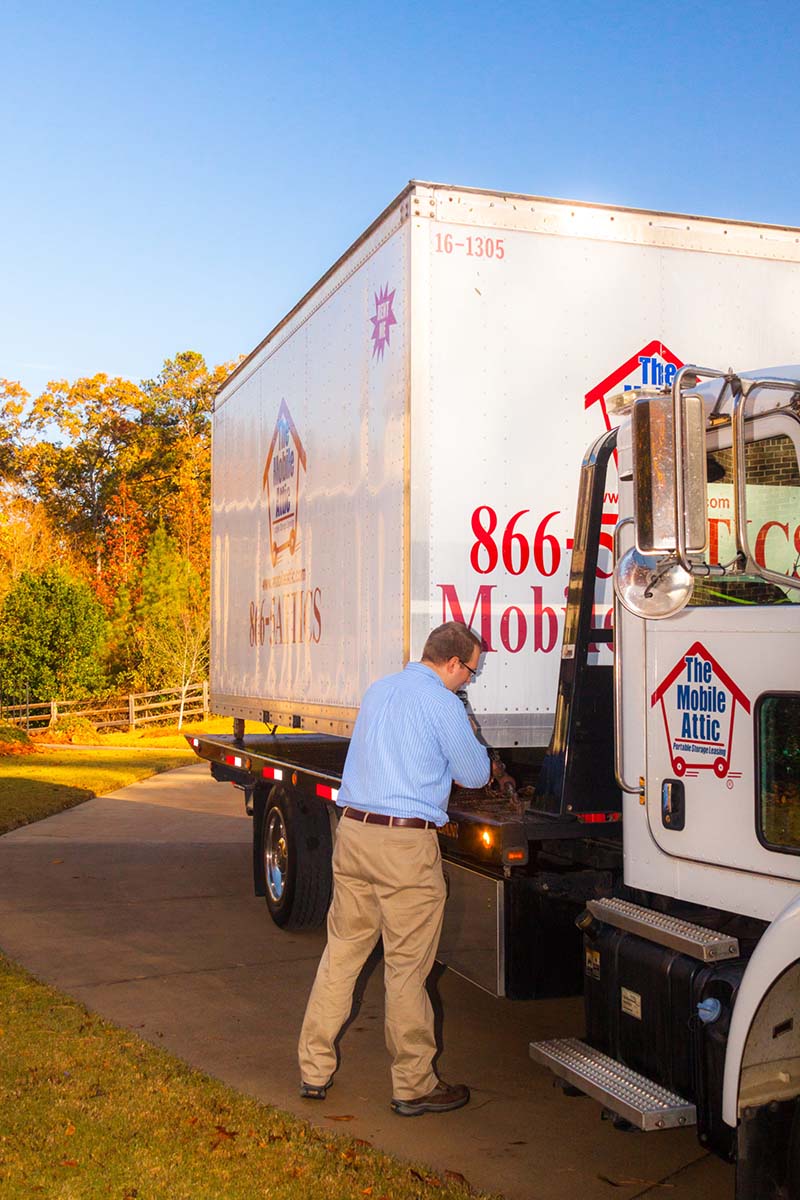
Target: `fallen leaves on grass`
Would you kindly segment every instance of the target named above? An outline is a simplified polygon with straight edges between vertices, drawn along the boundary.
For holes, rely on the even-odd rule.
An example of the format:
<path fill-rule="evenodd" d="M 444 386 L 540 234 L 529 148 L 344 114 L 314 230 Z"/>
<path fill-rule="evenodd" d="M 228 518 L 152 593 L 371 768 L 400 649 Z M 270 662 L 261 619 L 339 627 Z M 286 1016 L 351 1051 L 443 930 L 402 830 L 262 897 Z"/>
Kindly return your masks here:
<path fill-rule="evenodd" d="M 460 1177 L 453 1173 L 450 1181 L 423 1166 L 392 1162 L 362 1138 L 349 1138 L 344 1129 L 326 1132 L 229 1091 L 219 1082 L 199 1074 L 125 1031 L 113 1028 L 10 965 L 0 953 L 0 1010 L 4 1012 L 0 1088 L 16 1087 L 14 1108 L 3 1116 L 9 1120 L 7 1141 L 3 1145 L 3 1187 L 20 1196 L 104 1195 L 133 1200 L 148 1195 L 217 1196 L 238 1200 L 279 1193 L 288 1200 L 345 1200 L 446 1200 L 467 1200 Z M 339 1120 L 355 1120 L 355 1114 L 333 1114 Z"/>
<path fill-rule="evenodd" d="M 411 1167 L 410 1172 L 411 1176 L 423 1183 L 431 1187 L 437 1188 L 441 1187 L 441 1181 L 436 1175 L 427 1175 L 422 1173 Z"/>
<path fill-rule="evenodd" d="M 458 1172 L 450 1170 L 445 1170 L 445 1178 L 448 1182 L 457 1184 L 469 1191 L 472 1191 L 472 1187 L 464 1175 Z"/>
<path fill-rule="evenodd" d="M 231 1140 L 235 1139 L 238 1135 L 238 1131 L 233 1130 L 233 1131 L 227 1129 L 221 1125 L 216 1125 L 215 1130 L 218 1136 L 218 1141 Z"/>
<path fill-rule="evenodd" d="M 33 744 L 0 742 L 0 757 L 4 757 L 30 755 L 34 755 L 40 753 L 39 748 Z"/>

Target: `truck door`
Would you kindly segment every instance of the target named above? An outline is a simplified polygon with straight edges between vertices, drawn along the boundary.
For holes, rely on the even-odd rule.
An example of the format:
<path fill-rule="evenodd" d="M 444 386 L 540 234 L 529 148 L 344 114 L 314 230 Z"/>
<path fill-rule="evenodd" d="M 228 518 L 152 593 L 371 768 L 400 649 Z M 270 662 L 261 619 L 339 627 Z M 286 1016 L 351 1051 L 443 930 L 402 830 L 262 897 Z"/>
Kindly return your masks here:
<path fill-rule="evenodd" d="M 800 639 L 796 628 L 800 590 L 780 588 L 759 578 L 740 575 L 697 582 L 691 605 L 669 620 L 646 622 L 646 663 L 647 819 L 651 835 L 662 851 L 678 858 L 790 879 L 800 879 Z M 800 483 L 798 422 L 785 412 L 760 417 L 749 424 L 746 457 L 748 533 L 754 557 L 760 565 L 787 575 L 800 574 Z M 735 557 L 731 453 L 718 434 L 709 436 L 709 561 L 723 563 Z"/>

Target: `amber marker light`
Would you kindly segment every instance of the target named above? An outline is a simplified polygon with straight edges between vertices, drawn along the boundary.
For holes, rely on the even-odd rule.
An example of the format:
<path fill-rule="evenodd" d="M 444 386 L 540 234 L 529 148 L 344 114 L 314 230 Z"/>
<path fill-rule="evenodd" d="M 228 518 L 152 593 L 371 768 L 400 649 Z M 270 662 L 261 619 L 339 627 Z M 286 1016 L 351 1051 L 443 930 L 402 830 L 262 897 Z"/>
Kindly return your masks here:
<path fill-rule="evenodd" d="M 480 839 L 484 847 L 491 848 L 494 840 L 491 832 L 487 829 L 483 829 L 480 835 Z"/>

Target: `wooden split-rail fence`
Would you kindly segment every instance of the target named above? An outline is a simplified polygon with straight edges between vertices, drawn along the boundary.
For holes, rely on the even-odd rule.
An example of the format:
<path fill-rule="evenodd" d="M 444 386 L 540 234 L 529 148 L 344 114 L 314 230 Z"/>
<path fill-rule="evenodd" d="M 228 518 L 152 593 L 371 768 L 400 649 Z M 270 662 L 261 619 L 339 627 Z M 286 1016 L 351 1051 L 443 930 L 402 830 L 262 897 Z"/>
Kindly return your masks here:
<path fill-rule="evenodd" d="M 205 718 L 209 716 L 208 681 L 176 688 L 144 693 L 135 693 L 104 700 L 71 700 L 53 699 L 43 702 L 17 696 L 5 698 L 0 691 L 0 719 L 27 730 L 41 729 L 54 724 L 61 718 L 86 718 L 96 729 L 132 729 L 157 723 L 177 721 L 181 715 L 181 700 L 183 700 L 182 721 Z"/>

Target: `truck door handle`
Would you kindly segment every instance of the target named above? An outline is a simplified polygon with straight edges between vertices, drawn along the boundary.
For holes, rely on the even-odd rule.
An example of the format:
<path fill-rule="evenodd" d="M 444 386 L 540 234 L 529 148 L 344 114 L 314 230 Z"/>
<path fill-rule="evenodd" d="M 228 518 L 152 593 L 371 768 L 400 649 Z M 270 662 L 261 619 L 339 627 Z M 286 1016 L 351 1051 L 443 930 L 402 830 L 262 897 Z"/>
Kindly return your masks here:
<path fill-rule="evenodd" d="M 662 782 L 661 795 L 661 805 L 662 823 L 666 828 L 676 831 L 683 830 L 685 826 L 685 788 L 682 780 L 674 779 L 666 779 Z"/>

